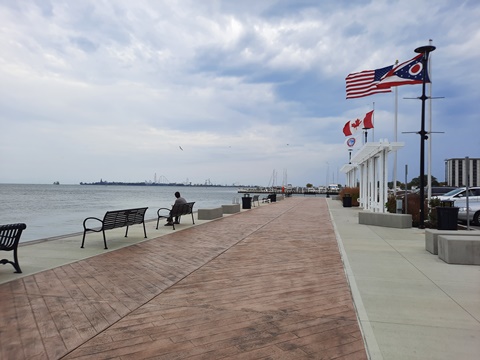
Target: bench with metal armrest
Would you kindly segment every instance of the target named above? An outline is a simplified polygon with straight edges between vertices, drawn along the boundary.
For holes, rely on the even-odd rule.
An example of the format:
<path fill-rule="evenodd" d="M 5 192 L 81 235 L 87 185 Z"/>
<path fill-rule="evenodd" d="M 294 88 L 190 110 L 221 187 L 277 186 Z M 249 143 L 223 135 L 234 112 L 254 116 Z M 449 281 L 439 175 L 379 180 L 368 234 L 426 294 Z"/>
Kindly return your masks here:
<path fill-rule="evenodd" d="M 189 203 L 173 205 L 171 209 L 164 208 L 160 208 L 157 212 L 157 224 L 156 229 L 158 229 L 160 219 L 164 218 L 166 219 L 171 218 L 172 222 L 173 230 L 175 230 L 175 222 L 172 220 L 175 218 L 179 218 L 183 215 L 191 214 L 193 224 L 195 224 L 194 220 L 193 211 L 193 207 L 196 202 L 189 202 Z"/>
<path fill-rule="evenodd" d="M 0 251 L 13 251 L 13 255 L 14 261 L 10 261 L 6 259 L 0 260 L 0 264 L 5 264 L 9 263 L 13 265 L 15 269 L 15 273 L 22 273 L 21 269 L 19 265 L 17 251 L 21 235 L 24 229 L 26 229 L 26 224 L 21 223 L 12 224 L 0 225 Z"/>
<path fill-rule="evenodd" d="M 144 219 L 148 206 L 143 208 L 125 209 L 123 210 L 107 211 L 103 219 L 104 220 L 94 217 L 89 217 L 84 220 L 83 224 L 84 230 L 81 248 L 84 248 L 85 236 L 87 232 L 102 232 L 103 236 L 105 249 L 108 249 L 105 234 L 105 230 L 109 230 L 117 228 L 126 227 L 125 237 L 127 238 L 129 226 L 137 224 L 143 224 L 144 234 L 145 238 L 147 238 Z M 101 225 L 99 228 L 87 227 L 87 222 L 91 223 L 98 224 L 99 221 Z"/>

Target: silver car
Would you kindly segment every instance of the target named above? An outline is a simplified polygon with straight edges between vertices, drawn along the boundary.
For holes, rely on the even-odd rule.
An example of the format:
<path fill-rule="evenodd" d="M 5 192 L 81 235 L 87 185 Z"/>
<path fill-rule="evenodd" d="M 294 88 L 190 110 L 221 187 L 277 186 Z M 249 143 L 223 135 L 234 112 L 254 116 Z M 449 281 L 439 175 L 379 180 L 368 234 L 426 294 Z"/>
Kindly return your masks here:
<path fill-rule="evenodd" d="M 467 194 L 466 187 L 461 187 L 448 192 L 442 195 L 435 197 L 442 201 L 455 201 L 455 206 L 458 206 L 456 201 L 465 201 Z M 471 202 L 480 202 L 480 187 L 469 187 L 468 192 L 468 197 Z"/>
<path fill-rule="evenodd" d="M 480 226 L 480 201 L 474 201 L 469 201 L 469 207 L 468 216 L 473 225 Z M 458 220 L 463 222 L 467 222 L 467 209 L 465 200 L 458 200 L 453 204 L 457 207 L 459 207 L 458 216 Z"/>

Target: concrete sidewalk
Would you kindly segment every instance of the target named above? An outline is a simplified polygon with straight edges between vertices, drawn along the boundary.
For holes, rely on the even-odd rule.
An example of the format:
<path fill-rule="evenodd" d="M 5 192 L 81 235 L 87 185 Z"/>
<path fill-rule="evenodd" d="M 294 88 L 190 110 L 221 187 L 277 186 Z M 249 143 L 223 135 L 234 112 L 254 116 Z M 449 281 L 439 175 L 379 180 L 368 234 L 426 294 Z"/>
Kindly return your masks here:
<path fill-rule="evenodd" d="M 80 249 L 81 235 L 22 246 L 19 255 L 23 274 L 14 274 L 11 265 L 0 266 L 0 288 L 2 292 L 2 317 L 10 318 L 1 325 L 0 358 L 9 359 L 5 349 L 21 349 L 27 341 L 34 341 L 20 358 L 29 358 L 29 351 L 39 358 L 59 359 L 69 352 L 68 358 L 94 358 L 113 356 L 112 352 L 102 351 L 102 344 L 117 339 L 130 346 L 132 341 L 147 343 L 145 336 L 155 340 L 153 348 L 142 348 L 143 354 L 157 355 L 160 348 L 174 349 L 190 344 L 177 354 L 178 358 L 200 358 L 212 343 L 198 340 L 198 335 L 179 335 L 178 328 L 194 320 L 195 294 L 200 294 L 205 318 L 196 325 L 210 339 L 211 324 L 206 318 L 216 315 L 219 331 L 216 346 L 230 336 L 229 327 L 234 323 L 242 324 L 255 313 L 264 316 L 275 308 L 281 312 L 270 312 L 278 332 L 292 308 L 300 315 L 306 299 L 322 312 L 319 319 L 327 314 L 321 289 L 339 289 L 339 279 L 329 270 L 336 266 L 330 259 L 336 255 L 325 247 L 332 235 L 338 245 L 369 359 L 478 359 L 480 355 L 480 266 L 448 265 L 425 250 L 424 230 L 377 227 L 358 224 L 358 208 L 343 208 L 341 202 L 332 199 L 295 197 L 210 222 L 195 221 L 199 226 L 191 226 L 191 219 L 186 219 L 177 231 L 165 227 L 155 230 L 155 222 L 147 223 L 148 240 L 144 241 L 142 226 L 133 226 L 129 231 L 129 238 L 124 238 L 122 229 L 107 232 L 108 251 L 103 249 L 101 234 L 88 234 L 85 249 Z M 324 349 L 331 347 L 331 332 L 339 334 L 338 329 L 324 332 L 329 340 L 308 340 L 308 333 L 296 332 L 295 338 L 283 338 L 283 345 L 264 346 L 259 343 L 271 341 L 271 333 L 233 334 L 243 340 L 234 346 L 238 353 L 216 352 L 217 358 L 272 358 L 362 358 L 362 353 L 352 336 L 338 335 L 335 353 L 329 353 Z M 90 278 L 105 264 L 112 274 L 119 274 L 130 253 L 137 253 L 149 259 L 148 264 L 124 265 L 129 271 L 123 281 L 133 289 L 141 284 L 129 284 L 129 278 L 153 283 L 144 285 L 151 296 L 132 293 L 118 301 L 119 287 L 108 291 L 118 297 L 93 302 L 94 292 L 100 292 L 99 284 L 91 278 L 88 283 L 89 292 L 81 295 L 83 279 L 79 275 L 88 271 Z M 5 343 L 7 333 L 12 334 L 8 326 L 14 319 L 23 324 L 36 321 L 44 336 L 54 331 L 47 322 L 39 322 L 43 306 L 54 309 L 51 321 L 56 322 L 62 346 L 52 345 L 54 337 L 46 336 L 41 342 L 16 328 L 17 343 Z M 108 313 L 100 318 L 92 318 L 75 332 L 71 330 L 72 325 L 59 308 L 67 309 L 71 300 L 94 312 L 108 304 L 115 308 L 115 315 Z M 31 319 L 23 314 L 26 298 L 16 297 L 17 312 L 5 314 L 4 304 L 10 298 L 4 289 L 18 295 L 32 285 L 36 290 L 26 296 L 36 311 Z M 178 334 L 161 340 L 143 328 L 140 338 L 135 329 L 153 322 L 148 320 L 151 316 L 163 318 L 162 332 Z M 143 280 L 133 273 L 132 265 L 147 272 L 144 279 L 154 276 L 148 269 L 152 265 L 165 274 L 162 280 Z M 292 292 L 280 290 L 283 283 L 296 284 L 300 278 L 307 282 Z M 345 318 L 336 326 L 354 333 L 355 327 Z M 214 311 L 220 303 L 232 310 L 224 318 Z M 58 280 L 65 287 L 70 281 L 78 285 L 72 290 L 57 290 Z M 348 309 L 345 293 L 339 292 L 340 308 Z M 106 273 L 100 275 L 98 282 L 116 282 Z M 333 280 L 335 285 L 313 285 L 318 281 Z M 307 321 L 313 315 L 305 313 L 296 322 Z M 46 295 L 46 306 L 38 302 L 43 291 Z M 72 352 L 78 345 L 75 341 L 80 335 L 84 345 Z M 52 268 L 53 278 L 41 271 Z M 282 330 L 276 335 L 289 336 L 293 334 Z M 134 355 L 116 354 L 118 360 Z M 40 356 L 42 348 L 48 348 L 48 355 Z M 292 268 L 291 277 L 286 277 L 285 270 Z M 250 289 L 251 281 L 255 278 L 258 284 Z M 63 291 L 68 291 L 73 298 L 64 297 Z M 299 269 L 297 263 L 310 259 Z M 68 316 L 81 317 L 76 310 Z M 341 342 L 351 346 L 342 351 Z M 251 346 L 264 349 L 251 352 Z M 239 313 L 244 318 L 232 321 Z M 304 292 L 311 296 L 297 298 Z M 24 279 L 20 289 L 18 279 Z M 181 312 L 174 316 L 173 308 Z M 147 305 L 138 309 L 137 303 Z M 249 308 L 249 313 L 239 312 Z M 318 260 L 311 263 L 311 256 Z"/>
<path fill-rule="evenodd" d="M 362 329 L 372 359 L 480 359 L 480 266 L 454 265 L 448 264 L 425 250 L 425 231 L 417 228 L 401 229 L 362 225 L 358 225 L 358 208 L 343 208 L 341 202 L 330 200 L 329 207 L 336 231 Z"/>

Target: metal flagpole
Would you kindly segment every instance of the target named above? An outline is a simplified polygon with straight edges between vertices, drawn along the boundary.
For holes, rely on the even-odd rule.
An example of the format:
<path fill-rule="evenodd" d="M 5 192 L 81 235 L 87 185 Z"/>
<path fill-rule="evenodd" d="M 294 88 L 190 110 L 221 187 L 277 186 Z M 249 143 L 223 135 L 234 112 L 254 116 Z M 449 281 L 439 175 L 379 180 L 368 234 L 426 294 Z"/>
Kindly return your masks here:
<path fill-rule="evenodd" d="M 419 228 L 421 229 L 425 228 L 424 219 L 425 221 L 425 201 L 424 203 L 425 195 L 424 191 L 425 189 L 425 171 L 424 167 L 425 157 L 425 141 L 427 137 L 425 129 L 425 102 L 428 97 L 425 95 L 428 60 L 430 52 L 434 51 L 435 47 L 431 45 L 415 48 L 415 52 L 423 54 L 422 61 L 423 68 L 422 71 L 423 75 L 422 88 L 422 95 L 420 98 L 422 102 L 421 119 L 421 129 L 418 133 L 420 136 L 420 211 Z"/>

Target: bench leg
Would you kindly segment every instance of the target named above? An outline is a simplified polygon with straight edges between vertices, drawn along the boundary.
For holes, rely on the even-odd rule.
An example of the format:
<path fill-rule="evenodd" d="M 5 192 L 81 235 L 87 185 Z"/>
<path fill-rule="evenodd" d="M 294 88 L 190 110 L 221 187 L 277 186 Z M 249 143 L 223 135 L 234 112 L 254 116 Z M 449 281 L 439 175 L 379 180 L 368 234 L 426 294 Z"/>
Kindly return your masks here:
<path fill-rule="evenodd" d="M 156 230 L 158 230 L 159 223 L 160 217 L 158 217 L 157 220 Z"/>
<path fill-rule="evenodd" d="M 16 258 L 14 262 L 13 262 L 6 259 L 2 259 L 1 261 L 0 259 L 0 264 L 8 264 L 6 263 L 12 264 L 16 271 L 14 272 L 17 273 L 22 273 L 22 272 L 19 266 L 18 261 Z"/>
<path fill-rule="evenodd" d="M 22 273 L 22 272 L 19 265 L 17 253 L 17 249 L 15 249 L 14 252 L 14 261 L 13 265 L 16 270 L 15 273 Z"/>
<path fill-rule="evenodd" d="M 195 224 L 194 219 L 193 212 L 191 213 L 192 219 L 192 223 Z"/>
<path fill-rule="evenodd" d="M 143 223 L 144 233 L 144 237 L 147 238 L 146 230 L 144 221 Z"/>
<path fill-rule="evenodd" d="M 86 230 L 84 230 L 82 241 L 81 248 L 84 248 L 84 243 L 86 232 Z"/>
<path fill-rule="evenodd" d="M 106 231 L 102 230 L 104 242 L 104 249 L 108 249 L 106 241 L 105 232 Z"/>
<path fill-rule="evenodd" d="M 128 232 L 129 227 L 127 224 L 125 235 L 126 238 L 128 234 Z"/>

